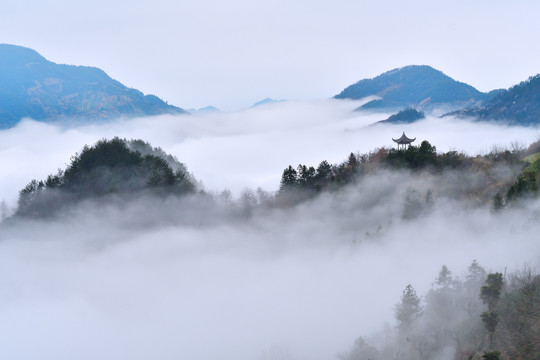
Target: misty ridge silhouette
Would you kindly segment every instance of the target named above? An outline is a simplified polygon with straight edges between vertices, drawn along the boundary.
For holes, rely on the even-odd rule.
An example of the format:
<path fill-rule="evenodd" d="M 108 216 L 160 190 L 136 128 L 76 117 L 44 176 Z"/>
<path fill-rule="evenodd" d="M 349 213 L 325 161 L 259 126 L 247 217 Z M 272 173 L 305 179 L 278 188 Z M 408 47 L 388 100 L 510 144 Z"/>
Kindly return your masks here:
<path fill-rule="evenodd" d="M 540 147 L 540 142 L 532 143 L 529 148 L 496 149 L 486 155 L 471 156 L 453 151 L 437 153 L 437 148 L 424 139 L 419 146 L 410 146 L 406 149 L 379 148 L 365 154 L 351 154 L 343 163 L 330 165 L 325 159 L 316 167 L 299 164 L 295 169 L 290 165 L 283 171 L 279 191 L 273 194 L 259 188 L 256 193 L 251 190 L 245 190 L 237 202 L 247 213 L 258 207 L 283 208 L 296 205 L 325 192 L 336 192 L 354 184 L 358 186 L 365 177 L 385 176 L 383 172 L 397 172 L 429 184 L 428 188 L 418 189 L 407 187 L 404 203 L 403 218 L 413 218 L 432 206 L 437 198 L 448 198 L 465 200 L 474 199 L 475 206 L 484 206 L 490 204 L 497 210 L 510 206 L 519 199 L 533 196 L 538 190 L 536 175 L 540 168 L 536 155 Z M 102 139 L 92 146 L 85 145 L 80 153 L 73 155 L 67 168 L 49 176 L 44 180 L 33 180 L 20 191 L 16 217 L 45 217 L 53 215 L 65 208 L 85 200 L 105 199 L 113 197 L 127 201 L 131 198 L 146 195 L 166 197 L 193 194 L 223 202 L 232 203 L 232 199 L 227 190 L 216 196 L 204 190 L 184 164 L 172 156 L 142 140 L 127 140 L 116 137 L 110 140 Z"/>

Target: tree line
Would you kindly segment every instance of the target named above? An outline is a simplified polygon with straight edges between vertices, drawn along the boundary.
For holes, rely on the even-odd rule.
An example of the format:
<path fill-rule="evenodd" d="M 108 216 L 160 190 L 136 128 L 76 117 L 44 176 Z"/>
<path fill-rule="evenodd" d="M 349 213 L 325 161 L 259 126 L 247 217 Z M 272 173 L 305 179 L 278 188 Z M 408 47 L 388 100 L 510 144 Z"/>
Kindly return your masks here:
<path fill-rule="evenodd" d="M 412 359 L 425 360 L 441 357 L 474 360 L 494 360 L 511 359 L 524 360 L 540 358 L 540 277 L 527 263 L 521 268 L 509 274 L 498 272 L 488 274 L 476 260 L 471 263 L 463 279 L 454 276 L 446 266 L 442 267 L 431 288 L 424 297 L 419 296 L 411 284 L 406 286 L 399 301 L 393 309 L 397 326 L 370 338 L 361 337 L 354 343 L 350 351 L 337 355 L 342 360 Z"/>
<path fill-rule="evenodd" d="M 173 194 L 178 195 L 192 193 L 196 190 L 197 185 L 185 166 L 173 157 L 164 156 L 164 152 L 159 148 L 152 148 L 149 144 L 139 140 L 129 141 L 116 137 L 110 140 L 102 139 L 92 146 L 84 146 L 81 152 L 71 157 L 70 163 L 65 170 L 59 169 L 57 173 L 49 175 L 46 180 L 32 180 L 20 191 L 16 216 L 37 217 L 51 216 L 61 209 L 86 199 L 95 199 L 113 195 L 123 197 L 128 197 L 147 192 L 159 195 Z"/>
<path fill-rule="evenodd" d="M 459 171 L 472 176 L 479 174 L 487 181 L 481 188 L 477 186 L 467 190 L 468 186 L 465 177 L 460 180 L 463 184 L 462 188 L 466 191 L 477 191 L 482 193 L 467 194 L 463 196 L 480 198 L 484 203 L 490 202 L 495 210 L 499 210 L 517 203 L 521 199 L 533 196 L 538 192 L 538 184 L 537 173 L 540 169 L 540 159 L 531 164 L 524 160 L 526 156 L 540 151 L 540 143 L 534 143 L 527 149 L 516 146 L 511 150 L 494 147 L 488 154 L 472 156 L 456 151 L 438 153 L 437 148 L 425 139 L 417 146 L 410 146 L 406 149 L 397 149 L 379 148 L 365 154 L 351 153 L 345 161 L 337 164 L 331 164 L 325 160 L 321 161 L 317 167 L 300 164 L 296 167 L 290 165 L 283 170 L 281 177 L 278 195 L 290 203 L 295 203 L 314 196 L 322 191 L 337 190 L 348 184 L 361 180 L 365 175 L 373 174 L 381 170 L 401 170 L 419 173 L 444 174 L 453 171 Z M 499 179 L 496 174 L 497 170 L 500 166 L 505 166 L 511 169 L 516 174 L 512 181 Z"/>

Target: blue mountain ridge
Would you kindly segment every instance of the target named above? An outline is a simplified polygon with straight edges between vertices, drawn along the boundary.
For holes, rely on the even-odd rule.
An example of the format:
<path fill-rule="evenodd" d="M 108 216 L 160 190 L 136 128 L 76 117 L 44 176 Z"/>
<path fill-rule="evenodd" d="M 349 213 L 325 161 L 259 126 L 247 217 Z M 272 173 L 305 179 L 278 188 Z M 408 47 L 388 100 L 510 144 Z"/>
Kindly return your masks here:
<path fill-rule="evenodd" d="M 183 109 L 168 104 L 155 95 L 146 95 L 135 89 L 129 88 L 108 76 L 103 70 L 93 67 L 56 64 L 46 59 L 34 50 L 16 45 L 0 44 L 0 128 L 12 127 L 24 117 L 46 122 L 64 119 L 77 120 L 104 120 L 122 116 L 129 117 L 165 114 L 187 114 Z"/>
<path fill-rule="evenodd" d="M 347 87 L 339 94 L 333 97 L 337 99 L 360 99 L 370 96 L 377 96 L 381 99 L 370 101 L 362 106 L 357 110 L 372 110 L 377 111 L 400 110 L 409 107 L 428 111 L 441 106 L 456 109 L 479 105 L 489 100 L 496 95 L 497 91 L 484 93 L 467 84 L 456 81 L 442 72 L 426 65 L 410 65 L 404 67 L 391 70 L 371 79 L 363 79 Z"/>
<path fill-rule="evenodd" d="M 540 123 L 540 74 L 538 74 L 506 90 L 501 91 L 491 100 L 482 106 L 452 112 L 444 115 L 458 116 L 463 118 L 470 117 L 482 121 L 497 121 L 512 125 L 526 126 L 537 125 Z"/>

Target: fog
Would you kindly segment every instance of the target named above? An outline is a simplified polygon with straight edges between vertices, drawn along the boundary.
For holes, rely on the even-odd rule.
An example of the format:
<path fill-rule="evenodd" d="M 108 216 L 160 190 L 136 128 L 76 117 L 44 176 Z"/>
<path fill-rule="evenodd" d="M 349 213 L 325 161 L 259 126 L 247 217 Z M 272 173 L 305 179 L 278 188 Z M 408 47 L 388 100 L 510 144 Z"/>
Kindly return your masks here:
<path fill-rule="evenodd" d="M 538 128 L 509 127 L 444 118 L 429 117 L 423 121 L 407 125 L 386 125 L 368 126 L 391 115 L 356 113 L 351 111 L 364 102 L 323 100 L 315 102 L 290 102 L 273 103 L 238 112 L 208 113 L 186 116 L 166 116 L 132 119 L 124 119 L 102 124 L 78 125 L 76 120 L 57 125 L 49 125 L 26 119 L 15 128 L 0 131 L 0 161 L 6 170 L 0 173 L 0 198 L 12 205 L 16 200 L 18 191 L 33 178 L 42 179 L 59 168 L 64 168 L 73 154 L 81 149 L 84 144 L 92 144 L 101 138 L 120 137 L 142 139 L 174 155 L 187 166 L 208 190 L 217 191 L 228 189 L 237 195 L 245 188 L 255 189 L 261 187 L 269 191 L 277 190 L 283 169 L 289 165 L 296 166 L 300 163 L 315 166 L 323 160 L 333 163 L 341 162 L 352 152 L 364 153 L 379 147 L 394 147 L 392 139 L 400 136 L 404 130 L 409 137 L 416 137 L 418 143 L 425 139 L 437 146 L 438 151 L 458 150 L 471 154 L 488 153 L 493 146 L 511 148 L 512 143 L 527 145 L 539 138 Z"/>
<path fill-rule="evenodd" d="M 498 214 L 448 196 L 437 197 L 433 211 L 411 221 L 401 220 L 405 194 L 410 187 L 421 193 L 436 186 L 449 189 L 456 176 L 412 176 L 406 173 L 380 172 L 346 188 L 287 209 L 256 207 L 247 215 L 240 206 L 196 197 L 159 199 L 140 197 L 126 204 L 86 202 L 53 220 L 5 222 L 0 233 L 0 357 L 10 359 L 149 359 L 334 359 L 337 352 L 347 350 L 357 336 L 375 331 L 386 324 L 394 325 L 392 308 L 409 282 L 422 294 L 429 288 L 443 263 L 458 275 L 476 258 L 487 270 L 500 271 L 528 262 L 538 264 L 538 201 Z M 387 116 L 350 113 L 359 103 L 324 101 L 315 103 L 284 103 L 233 113 L 120 120 L 106 124 L 78 126 L 48 125 L 26 120 L 15 128 L 0 132 L 0 162 L 5 166 L 0 179 L 1 197 L 13 207 L 19 190 L 32 178 L 42 178 L 68 163 L 70 155 L 100 138 L 116 136 L 143 139 L 179 157 L 210 192 L 228 188 L 238 195 L 244 188 L 277 190 L 282 170 L 290 164 L 316 165 L 322 160 L 342 162 L 350 152 L 366 152 L 377 147 L 392 145 L 391 138 L 400 136 L 402 131 L 419 140 L 427 139 L 441 151 L 462 150 L 471 154 L 490 151 L 492 146 L 527 145 L 539 137 L 534 128 L 513 128 L 435 117 L 409 126 L 368 125 Z"/>

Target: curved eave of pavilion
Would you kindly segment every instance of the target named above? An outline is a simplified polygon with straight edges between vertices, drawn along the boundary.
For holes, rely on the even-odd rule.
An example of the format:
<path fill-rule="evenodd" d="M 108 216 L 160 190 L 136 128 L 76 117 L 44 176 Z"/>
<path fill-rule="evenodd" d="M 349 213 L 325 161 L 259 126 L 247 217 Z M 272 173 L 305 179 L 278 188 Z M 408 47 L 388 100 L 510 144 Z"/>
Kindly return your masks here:
<path fill-rule="evenodd" d="M 415 141 L 417 139 L 415 138 L 412 139 L 407 137 L 404 132 L 400 138 L 396 139 L 392 138 L 393 141 L 399 144 L 408 144 Z"/>

